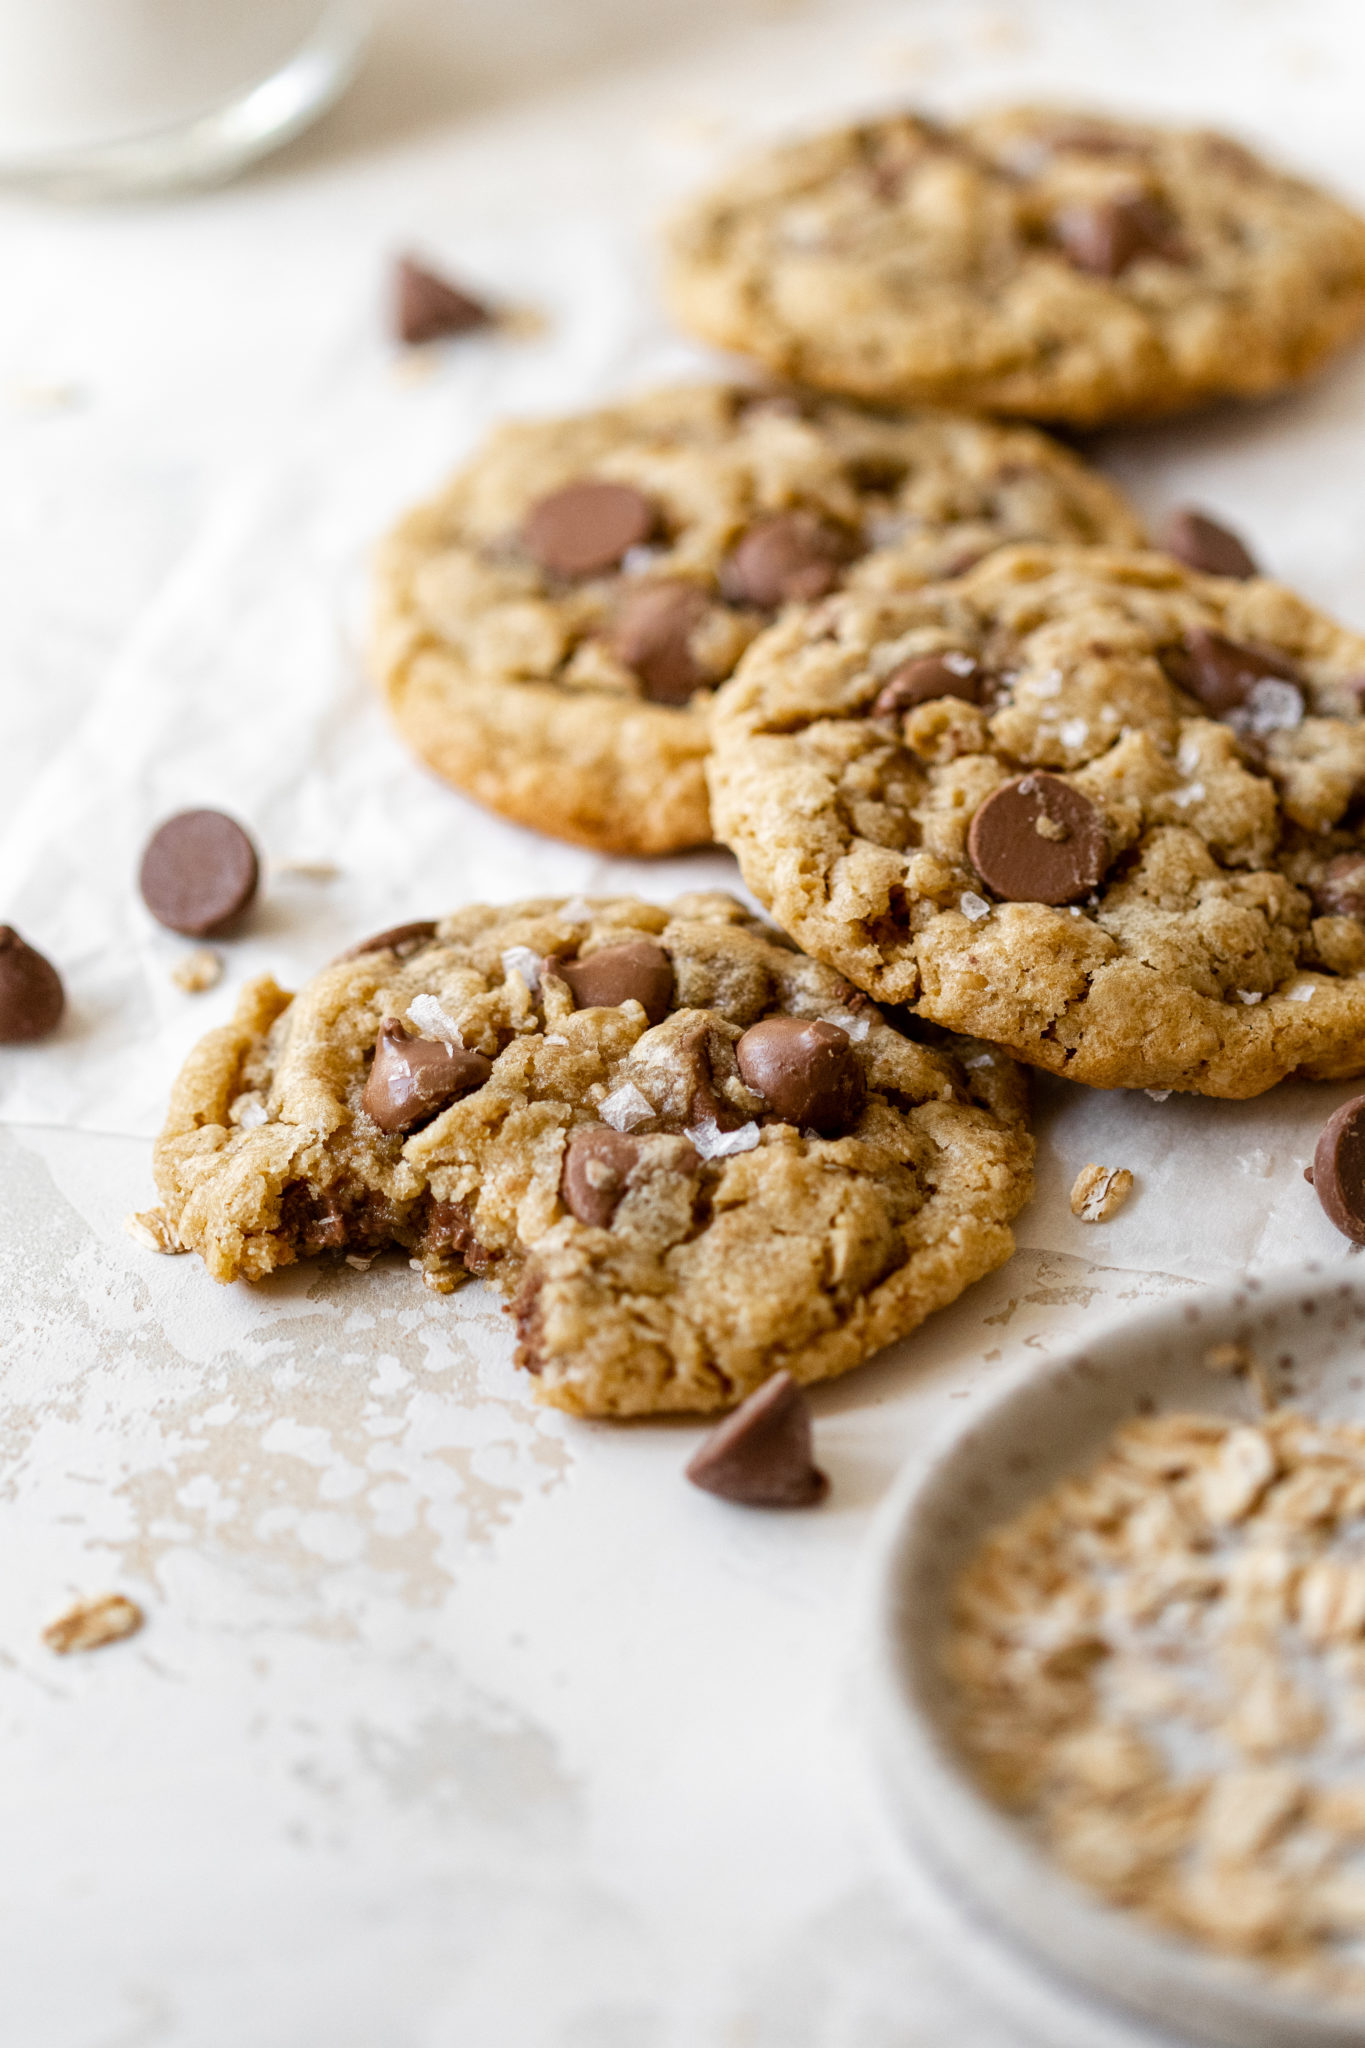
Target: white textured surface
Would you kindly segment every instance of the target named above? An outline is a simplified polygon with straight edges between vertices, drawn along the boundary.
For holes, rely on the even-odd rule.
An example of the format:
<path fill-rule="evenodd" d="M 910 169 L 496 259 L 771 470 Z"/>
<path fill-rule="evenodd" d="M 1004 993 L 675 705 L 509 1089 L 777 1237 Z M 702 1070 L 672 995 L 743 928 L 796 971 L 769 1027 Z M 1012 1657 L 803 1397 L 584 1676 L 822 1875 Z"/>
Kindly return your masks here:
<path fill-rule="evenodd" d="M 679 1482 L 695 1430 L 585 1427 L 533 1408 L 490 1295 L 426 1296 L 402 1262 L 290 1274 L 258 1291 L 213 1289 L 193 1261 L 156 1259 L 121 1235 L 120 1215 L 148 1200 L 146 1149 L 173 1061 L 260 964 L 297 976 L 361 932 L 477 896 L 638 885 L 660 893 L 730 872 L 720 855 L 633 868 L 550 845 L 472 812 L 405 762 L 359 673 L 364 549 L 389 515 L 469 446 L 491 414 L 572 405 L 702 363 L 656 311 L 647 230 L 661 206 L 757 133 L 917 92 L 946 107 L 1017 93 L 1060 93 L 1224 121 L 1365 197 L 1357 83 L 1365 36 L 1350 0 L 1171 0 L 750 7 L 698 0 L 683 32 L 664 0 L 517 0 L 496 10 L 410 0 L 389 20 L 369 76 L 324 128 L 238 187 L 197 201 L 86 215 L 0 202 L 7 280 L 0 320 L 0 686 L 4 707 L 0 909 L 62 963 L 73 1014 L 56 1046 L 0 1055 L 0 1729 L 0 1967 L 6 2040 L 42 2048 L 908 2048 L 1022 2048 L 1017 2024 L 979 2008 L 936 1932 L 887 1885 L 859 1812 L 842 1677 L 849 1577 L 866 1521 L 906 1449 L 999 1362 L 1050 1350 L 1142 1299 L 1254 1264 L 1346 1256 L 1299 1177 L 1321 1116 L 1347 1091 L 1293 1087 L 1246 1106 L 1042 1091 L 1043 1188 L 1015 1262 L 910 1344 L 816 1399 L 831 1503 L 810 1517 L 746 1517 Z M 1365 358 L 1297 398 L 1113 443 L 1106 458 L 1153 510 L 1193 495 L 1241 525 L 1271 564 L 1358 625 L 1365 624 Z M 273 859 L 334 862 L 336 880 L 278 877 L 216 991 L 190 998 L 168 982 L 179 943 L 149 927 L 130 882 L 147 827 L 172 807 L 205 800 L 241 810 Z M 542 340 L 464 345 L 417 379 L 398 374 L 377 315 L 384 258 L 409 242 L 550 318 Z M 119 1587 L 146 1603 L 145 1634 L 87 1660 L 53 1660 L 38 1629 L 69 1593 Z M 1066 1192 L 1087 1159 L 1134 1169 L 1138 1192 L 1113 1224 L 1086 1228 L 1068 1215 Z"/>

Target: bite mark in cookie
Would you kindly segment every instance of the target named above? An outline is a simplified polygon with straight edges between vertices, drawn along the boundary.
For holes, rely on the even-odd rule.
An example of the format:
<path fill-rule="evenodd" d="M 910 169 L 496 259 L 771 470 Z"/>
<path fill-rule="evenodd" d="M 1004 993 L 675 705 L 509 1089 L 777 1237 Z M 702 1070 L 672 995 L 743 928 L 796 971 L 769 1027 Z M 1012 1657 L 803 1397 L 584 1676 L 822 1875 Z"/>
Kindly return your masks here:
<path fill-rule="evenodd" d="M 916 1324 L 1009 1254 L 1009 1220 L 1029 1193 L 1031 1156 L 1018 1072 L 987 1048 L 921 1045 L 893 1029 L 840 978 L 795 952 L 728 897 L 698 895 L 665 910 L 627 898 L 577 906 L 546 901 L 458 913 L 408 952 L 381 947 L 335 963 L 292 1000 L 268 981 L 247 988 L 234 1024 L 210 1035 L 186 1063 L 155 1158 L 167 1229 L 221 1280 L 258 1277 L 302 1257 L 405 1249 L 439 1291 L 484 1274 L 515 1304 L 519 1358 L 545 1400 L 587 1414 L 724 1408 L 783 1368 L 802 1381 L 843 1371 Z"/>

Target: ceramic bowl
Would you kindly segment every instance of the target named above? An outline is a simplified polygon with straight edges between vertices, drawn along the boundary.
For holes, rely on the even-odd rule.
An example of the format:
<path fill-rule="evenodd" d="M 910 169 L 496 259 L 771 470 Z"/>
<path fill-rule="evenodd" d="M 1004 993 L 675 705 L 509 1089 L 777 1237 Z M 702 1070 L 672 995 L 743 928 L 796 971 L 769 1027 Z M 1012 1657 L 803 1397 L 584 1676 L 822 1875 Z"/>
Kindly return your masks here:
<path fill-rule="evenodd" d="M 1365 2011 L 1314 2000 L 1248 1965 L 1230 1964 L 1099 1900 L 1066 1876 L 1017 1822 L 979 1793 L 951 1740 L 951 1694 L 937 1663 L 951 1584 L 984 1533 L 1066 1475 L 1093 1462 L 1116 1427 L 1139 1413 L 1191 1408 L 1250 1418 L 1260 1411 L 1248 1382 L 1213 1372 L 1202 1362 L 1209 1347 L 1227 1341 L 1249 1344 L 1273 1375 L 1277 1397 L 1325 1419 L 1365 1421 L 1365 1280 L 1308 1270 L 1174 1303 L 1104 1333 L 1094 1345 L 1004 1379 L 972 1402 L 972 1412 L 907 1471 L 879 1520 L 864 1587 L 859 1666 L 859 1700 L 879 1807 L 902 1844 L 978 1925 L 1110 2006 L 1161 2028 L 1165 2036 L 1244 2048 L 1357 2048 L 1365 2039 Z"/>

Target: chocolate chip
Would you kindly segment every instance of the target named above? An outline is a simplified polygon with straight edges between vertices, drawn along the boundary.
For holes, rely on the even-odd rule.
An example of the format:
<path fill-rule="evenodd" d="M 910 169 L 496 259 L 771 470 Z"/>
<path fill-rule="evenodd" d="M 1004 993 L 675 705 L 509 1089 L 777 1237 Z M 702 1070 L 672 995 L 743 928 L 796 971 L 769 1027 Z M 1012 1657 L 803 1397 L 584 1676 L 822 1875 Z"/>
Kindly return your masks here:
<path fill-rule="evenodd" d="M 1165 538 L 1166 551 L 1187 566 L 1199 572 L 1242 580 L 1256 576 L 1260 572 L 1256 561 L 1236 534 L 1193 507 L 1176 509 L 1168 523 Z"/>
<path fill-rule="evenodd" d="M 795 511 L 760 519 L 746 530 L 719 573 L 723 594 L 732 601 L 771 611 L 788 602 L 808 602 L 823 596 L 835 586 L 843 569 L 859 550 L 850 534 L 809 512 Z"/>
<path fill-rule="evenodd" d="M 690 651 L 689 637 L 708 607 L 705 593 L 698 585 L 677 578 L 646 583 L 627 592 L 617 609 L 611 626 L 611 644 L 618 658 L 639 677 L 650 700 L 668 705 L 684 705 L 698 689 L 711 680 Z"/>
<path fill-rule="evenodd" d="M 1063 208 L 1052 220 L 1052 239 L 1076 269 L 1108 278 L 1118 277 L 1134 261 L 1147 255 L 1178 263 L 1186 259 L 1174 214 L 1164 201 L 1152 195 L 1137 193 Z"/>
<path fill-rule="evenodd" d="M 951 652 L 924 656 L 905 662 L 891 672 L 873 704 L 872 717 L 896 716 L 923 703 L 946 697 L 954 697 L 973 704 L 980 703 L 985 677 L 976 659 L 966 654 Z"/>
<path fill-rule="evenodd" d="M 1326 1122 L 1315 1149 L 1312 1182 L 1326 1216 L 1338 1230 L 1358 1243 L 1365 1243 L 1365 1095 L 1354 1098 L 1339 1108 Z"/>
<path fill-rule="evenodd" d="M 560 1187 L 563 1200 L 576 1220 L 592 1227 L 609 1228 L 626 1189 L 627 1177 L 639 1158 L 639 1148 L 633 1139 L 606 1126 L 576 1128 L 570 1133 L 564 1155 Z"/>
<path fill-rule="evenodd" d="M 570 579 L 600 574 L 616 568 L 629 549 L 648 540 L 655 529 L 657 515 L 649 499 L 631 485 L 604 480 L 584 479 L 567 485 L 545 497 L 532 507 L 522 530 L 523 543 L 535 561 L 550 574 Z"/>
<path fill-rule="evenodd" d="M 813 1506 L 828 1492 L 828 1478 L 814 1464 L 809 1403 L 788 1371 L 772 1375 L 707 1437 L 684 1469 L 686 1478 L 700 1488 L 736 1504 L 767 1507 Z"/>
<path fill-rule="evenodd" d="M 455 336 L 492 324 L 494 315 L 488 305 L 409 256 L 399 258 L 394 270 L 394 320 L 398 338 L 406 345 L 420 345 L 439 338 Z"/>
<path fill-rule="evenodd" d="M 833 1137 L 849 1130 L 857 1121 L 867 1095 L 863 1071 L 846 1030 L 827 1021 L 778 1016 L 762 1020 L 743 1033 L 735 1047 L 741 1079 L 763 1097 L 783 1121 Z"/>
<path fill-rule="evenodd" d="M 1365 853 L 1345 853 L 1332 859 L 1315 882 L 1311 884 L 1311 894 L 1315 906 L 1321 914 L 1365 920 Z"/>
<path fill-rule="evenodd" d="M 0 925 L 0 1044 L 27 1043 L 48 1035 L 56 1028 L 64 1008 L 64 988 L 56 969 L 35 949 L 28 945 L 10 925 Z"/>
<path fill-rule="evenodd" d="M 1268 678 L 1300 683 L 1301 671 L 1287 658 L 1251 644 L 1239 642 L 1205 628 L 1187 630 L 1179 647 L 1166 650 L 1162 657 L 1163 666 L 1172 680 L 1219 718 L 1243 705 L 1258 681 Z"/>
<path fill-rule="evenodd" d="M 412 922 L 382 931 L 353 946 L 335 957 L 333 965 L 360 958 L 371 953 L 391 951 L 404 958 L 435 937 L 437 929 L 435 921 L 423 920 Z"/>
<path fill-rule="evenodd" d="M 411 1035 L 399 1019 L 389 1017 L 381 1025 L 370 1073 L 362 1097 L 362 1107 L 383 1132 L 410 1132 L 439 1113 L 453 1101 L 485 1083 L 493 1069 L 490 1061 L 478 1052 Z"/>
<path fill-rule="evenodd" d="M 140 891 L 149 910 L 162 926 L 190 936 L 209 936 L 223 929 L 244 911 L 256 893 L 259 876 L 258 858 L 250 837 L 234 819 L 214 810 L 195 810 L 174 815 L 157 830 L 146 849 L 140 871 Z"/>
<path fill-rule="evenodd" d="M 673 998 L 673 967 L 666 951 L 651 941 L 639 940 L 604 948 L 581 960 L 556 959 L 551 970 L 569 985 L 578 1008 L 616 1007 L 633 998 L 641 1004 L 652 1026 L 664 1021 Z"/>
<path fill-rule="evenodd" d="M 1083 794 L 1057 776 L 1037 771 L 998 786 L 977 809 L 968 832 L 968 853 L 978 873 L 995 894 L 1009 901 L 1029 901 L 1057 905 L 1070 903 L 1089 893 L 1101 880 L 1111 857 L 1101 814 Z"/>

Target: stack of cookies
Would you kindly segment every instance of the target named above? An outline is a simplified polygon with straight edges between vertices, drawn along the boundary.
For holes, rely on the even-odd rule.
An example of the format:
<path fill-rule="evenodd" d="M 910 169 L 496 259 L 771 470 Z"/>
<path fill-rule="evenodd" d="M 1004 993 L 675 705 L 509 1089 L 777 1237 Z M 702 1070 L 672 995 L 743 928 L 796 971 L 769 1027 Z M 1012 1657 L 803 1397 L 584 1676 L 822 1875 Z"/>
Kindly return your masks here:
<path fill-rule="evenodd" d="M 850 1368 L 1007 1258 L 1032 1169 L 1019 1059 L 1089 1085 L 1252 1096 L 1290 1072 L 1333 1078 L 1365 1069 L 1365 642 L 1260 575 L 1232 534 L 1188 514 L 1157 553 L 1118 491 L 1035 423 L 1087 428 L 1285 388 L 1365 328 L 1365 221 L 1223 137 L 1026 109 L 948 127 L 902 115 L 777 150 L 689 208 L 671 237 L 671 295 L 685 325 L 761 366 L 748 379 L 652 393 L 577 418 L 504 426 L 438 497 L 406 518 L 380 556 L 377 674 L 400 733 L 456 789 L 519 823 L 607 853 L 651 855 L 722 841 L 779 930 L 715 893 L 661 907 L 631 898 L 480 907 L 369 939 L 294 997 L 263 981 L 181 1075 L 156 1165 L 169 1226 L 219 1279 L 254 1278 L 303 1255 L 404 1249 L 437 1289 L 486 1273 L 514 1302 L 522 1363 L 545 1398 L 585 1415 L 725 1408 L 784 1370 L 805 1382 Z"/>

